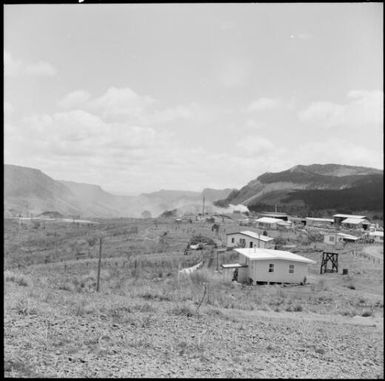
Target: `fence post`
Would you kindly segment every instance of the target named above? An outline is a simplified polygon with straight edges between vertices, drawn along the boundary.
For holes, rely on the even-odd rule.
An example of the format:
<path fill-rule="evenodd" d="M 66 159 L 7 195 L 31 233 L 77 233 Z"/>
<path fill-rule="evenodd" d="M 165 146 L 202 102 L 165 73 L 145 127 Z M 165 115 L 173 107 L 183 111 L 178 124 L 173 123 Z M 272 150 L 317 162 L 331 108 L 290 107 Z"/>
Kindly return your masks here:
<path fill-rule="evenodd" d="M 96 291 L 99 292 L 100 284 L 100 276 L 101 266 L 102 248 L 102 238 L 100 237 L 99 255 L 98 268 L 97 276 L 97 280 Z"/>

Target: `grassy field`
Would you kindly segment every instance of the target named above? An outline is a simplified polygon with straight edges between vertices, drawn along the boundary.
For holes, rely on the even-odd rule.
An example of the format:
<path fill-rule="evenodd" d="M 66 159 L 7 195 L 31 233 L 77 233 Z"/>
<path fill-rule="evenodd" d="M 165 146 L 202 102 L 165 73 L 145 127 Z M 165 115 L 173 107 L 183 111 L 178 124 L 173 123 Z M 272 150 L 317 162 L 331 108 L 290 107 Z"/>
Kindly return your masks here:
<path fill-rule="evenodd" d="M 100 224 L 91 226 L 59 223 L 31 224 L 21 226 L 14 220 L 4 220 L 4 238 L 5 376 L 16 377 L 185 377 L 319 377 L 379 378 L 383 376 L 383 272 L 381 260 L 362 255 L 364 247 L 355 252 L 347 248 L 339 257 L 339 273 L 318 274 L 323 245 L 296 233 L 285 234 L 284 244 L 296 244 L 296 252 L 318 262 L 310 266 L 307 284 L 303 286 L 249 286 L 226 282 L 217 268 L 216 251 L 211 247 L 184 255 L 184 249 L 191 238 L 198 233 L 224 243 L 225 233 L 241 229 L 236 222 L 228 221 L 222 224 L 218 235 L 211 231 L 211 224 L 200 222 L 177 224 L 170 220 L 100 219 Z M 102 263 L 100 292 L 95 292 L 99 249 L 99 237 L 102 237 Z M 202 262 L 203 266 L 188 277 L 177 271 Z M 219 256 L 219 264 L 237 261 L 237 257 L 232 251 Z M 349 275 L 342 275 L 341 270 L 347 268 Z"/>

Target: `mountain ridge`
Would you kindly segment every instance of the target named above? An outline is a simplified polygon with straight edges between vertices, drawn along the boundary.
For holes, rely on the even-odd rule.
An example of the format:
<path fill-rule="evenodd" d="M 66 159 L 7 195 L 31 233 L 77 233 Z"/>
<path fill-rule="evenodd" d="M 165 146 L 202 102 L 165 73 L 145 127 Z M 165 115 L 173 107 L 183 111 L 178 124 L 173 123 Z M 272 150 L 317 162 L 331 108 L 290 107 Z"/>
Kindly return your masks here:
<path fill-rule="evenodd" d="M 4 200 L 4 213 L 9 216 L 29 213 L 40 214 L 48 210 L 53 210 L 65 215 L 80 215 L 87 217 L 111 218 L 116 217 L 141 217 L 145 211 L 154 216 L 159 215 L 166 210 L 175 209 L 180 209 L 180 213 L 200 210 L 204 193 L 208 203 L 223 196 L 227 197 L 231 189 L 218 190 L 206 187 L 202 192 L 173 190 L 161 190 L 156 192 L 146 193 L 135 196 L 115 195 L 106 191 L 99 185 L 63 180 L 55 180 L 44 173 L 39 169 L 8 164 L 4 164 L 4 181 L 5 185 Z"/>
<path fill-rule="evenodd" d="M 273 173 L 267 172 L 250 181 L 244 186 L 238 190 L 232 192 L 227 198 L 215 201 L 214 205 L 222 206 L 224 207 L 231 203 L 241 204 L 245 205 L 251 210 L 257 211 L 262 208 L 271 207 L 278 204 L 289 211 L 291 206 L 295 205 L 297 209 L 301 207 L 307 210 L 316 207 L 309 201 L 317 199 L 317 206 L 323 205 L 318 199 L 323 196 L 318 192 L 326 191 L 337 191 L 333 195 L 337 197 L 338 192 L 354 188 L 365 188 L 367 193 L 363 193 L 363 198 L 371 198 L 375 193 L 375 199 L 379 206 L 378 211 L 384 203 L 376 190 L 375 186 L 381 189 L 383 174 L 383 170 L 368 167 L 333 164 L 313 164 L 308 166 L 302 165 L 297 165 L 287 170 Z M 354 209 L 353 198 L 350 194 L 351 203 L 348 206 L 343 203 L 345 208 Z M 371 189 L 367 187 L 365 183 L 370 182 L 374 179 L 377 179 Z M 317 196 L 309 196 L 312 191 L 318 191 Z M 372 200 L 368 205 L 372 208 L 376 205 Z M 331 197 L 332 192 L 323 194 Z M 357 196 L 353 197 L 357 203 Z M 359 205 L 365 205 L 365 203 L 360 202 Z M 334 204 L 330 202 L 324 205 Z"/>

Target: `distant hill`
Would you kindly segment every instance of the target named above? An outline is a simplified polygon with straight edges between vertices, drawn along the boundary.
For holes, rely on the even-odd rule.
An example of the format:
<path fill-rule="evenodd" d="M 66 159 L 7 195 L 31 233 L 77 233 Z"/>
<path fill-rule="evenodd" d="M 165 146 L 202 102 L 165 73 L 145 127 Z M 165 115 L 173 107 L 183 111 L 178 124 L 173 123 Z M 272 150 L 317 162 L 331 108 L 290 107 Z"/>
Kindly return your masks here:
<path fill-rule="evenodd" d="M 383 211 L 383 171 L 377 169 L 333 164 L 322 165 L 316 164 L 308 166 L 298 165 L 288 170 L 276 173 L 266 173 L 251 181 L 239 190 L 233 189 L 225 189 L 221 190 L 206 188 L 201 192 L 173 190 L 162 190 L 137 196 L 118 196 L 104 191 L 100 186 L 69 181 L 54 180 L 38 169 L 4 164 L 4 215 L 8 216 L 33 214 L 37 215 L 48 211 L 67 216 L 79 215 L 83 217 L 113 218 L 118 217 L 141 217 L 144 211 L 148 211 L 153 216 L 160 216 L 164 211 L 175 210 L 176 215 L 201 212 L 203 197 L 205 197 L 205 211 L 215 213 L 225 212 L 221 209 L 228 206 L 228 211 L 239 208 L 240 204 L 254 211 L 271 210 L 275 205 L 279 205 L 279 210 L 297 214 L 320 210 L 331 209 L 348 212 L 363 210 Z"/>
<path fill-rule="evenodd" d="M 55 211 L 62 213 L 75 213 L 79 210 L 79 206 L 73 193 L 64 185 L 54 180 L 37 169 L 12 165 L 4 165 L 4 211 L 11 210 L 15 213 L 25 214 L 26 212 L 38 214 L 48 210 Z"/>
<path fill-rule="evenodd" d="M 126 196 L 114 195 L 103 190 L 100 186 L 70 181 L 58 180 L 53 179 L 37 169 L 6 164 L 4 164 L 4 216 L 24 215 L 31 214 L 38 215 L 44 212 L 49 211 L 66 216 L 71 215 L 79 215 L 86 217 L 112 218 L 117 217 L 142 217 L 142 213 L 146 211 L 156 216 L 167 210 L 176 210 L 179 215 L 185 212 L 193 212 L 201 210 L 203 194 L 205 194 L 207 208 L 209 207 L 210 201 L 219 197 L 227 197 L 231 190 L 224 190 L 206 189 L 202 192 L 171 190 L 162 190 L 157 192 L 142 194 L 138 196 Z"/>
<path fill-rule="evenodd" d="M 219 199 L 222 199 L 228 197 L 229 195 L 234 189 L 227 188 L 222 190 L 214 189 L 210 188 L 206 188 L 202 191 L 201 195 L 201 199 L 203 195 L 204 196 L 206 201 L 213 202 Z"/>
<path fill-rule="evenodd" d="M 267 209 L 272 209 L 275 205 L 279 205 L 281 211 L 292 212 L 329 209 L 341 209 L 353 211 L 362 210 L 382 210 L 383 204 L 383 171 L 378 169 L 334 164 L 314 164 L 309 166 L 299 165 L 284 171 L 275 173 L 265 173 L 250 182 L 239 190 L 231 192 L 227 198 L 217 200 L 214 204 L 220 206 L 226 206 L 230 204 L 245 204 L 250 210 L 259 211 Z"/>

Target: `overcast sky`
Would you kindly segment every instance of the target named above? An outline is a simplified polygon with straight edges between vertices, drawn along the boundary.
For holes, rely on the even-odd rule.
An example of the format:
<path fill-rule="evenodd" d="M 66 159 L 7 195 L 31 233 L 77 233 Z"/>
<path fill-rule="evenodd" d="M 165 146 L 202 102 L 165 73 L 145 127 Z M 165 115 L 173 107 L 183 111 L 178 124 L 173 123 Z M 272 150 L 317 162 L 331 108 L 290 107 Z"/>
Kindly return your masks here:
<path fill-rule="evenodd" d="M 383 168 L 383 3 L 240 4 L 46 5 L 4 5 L 4 157 L 5 163 L 38 168 L 53 178 L 96 184 L 113 193 L 134 194 L 162 189 L 201 190 L 205 188 L 239 188 L 266 171 L 281 171 L 298 164 L 335 163 Z"/>

